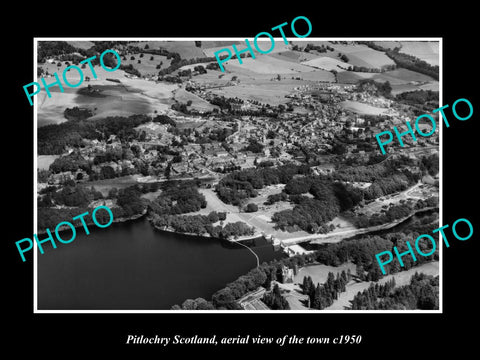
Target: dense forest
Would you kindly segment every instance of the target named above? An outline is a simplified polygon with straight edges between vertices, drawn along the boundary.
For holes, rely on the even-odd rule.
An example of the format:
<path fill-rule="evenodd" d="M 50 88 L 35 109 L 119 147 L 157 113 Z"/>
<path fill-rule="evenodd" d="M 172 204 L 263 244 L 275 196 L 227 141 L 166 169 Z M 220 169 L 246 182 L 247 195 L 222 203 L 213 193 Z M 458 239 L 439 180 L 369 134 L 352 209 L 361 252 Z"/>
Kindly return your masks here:
<path fill-rule="evenodd" d="M 117 205 L 110 208 L 114 216 L 114 220 L 120 218 L 127 218 L 142 214 L 147 210 L 147 201 L 141 198 L 142 193 L 154 190 L 148 186 L 135 185 L 121 189 L 112 189 L 106 198 L 92 187 L 90 188 L 71 182 L 60 189 L 55 186 L 50 186 L 40 191 L 38 199 L 38 227 L 40 231 L 44 231 L 47 227 L 51 230 L 60 222 L 64 220 L 78 215 L 86 211 L 91 211 L 94 209 L 88 207 L 89 203 L 94 200 L 109 199 L 113 200 L 116 199 Z M 105 217 L 105 222 L 108 221 L 107 215 L 100 211 L 97 218 Z"/>
<path fill-rule="evenodd" d="M 288 164 L 276 168 L 264 167 L 258 169 L 254 168 L 237 171 L 235 171 L 222 178 L 216 187 L 217 194 L 222 201 L 228 204 L 241 205 L 242 201 L 249 198 L 257 196 L 257 190 L 269 185 L 280 184 L 285 184 L 297 174 L 307 174 L 310 170 L 308 166 L 304 165 L 299 165 Z"/>
<path fill-rule="evenodd" d="M 382 285 L 376 284 L 371 286 L 362 292 L 357 294 L 351 302 L 352 303 L 351 310 L 434 310 L 439 308 L 439 276 L 435 277 L 423 274 L 415 273 L 410 280 L 410 284 L 396 288 L 394 278 Z"/>

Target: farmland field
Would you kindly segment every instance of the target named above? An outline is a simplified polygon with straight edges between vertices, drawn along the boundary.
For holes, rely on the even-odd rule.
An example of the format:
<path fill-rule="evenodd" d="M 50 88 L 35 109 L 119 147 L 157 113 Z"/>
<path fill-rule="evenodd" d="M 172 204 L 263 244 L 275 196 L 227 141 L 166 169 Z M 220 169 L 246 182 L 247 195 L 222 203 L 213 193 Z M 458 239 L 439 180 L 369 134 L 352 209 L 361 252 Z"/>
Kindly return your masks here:
<path fill-rule="evenodd" d="M 252 72 L 266 74 L 290 74 L 300 72 L 308 72 L 312 71 L 312 68 L 304 65 L 294 63 L 294 62 L 277 59 L 267 55 L 262 55 L 254 59 L 252 58 L 248 58 L 242 59 L 243 64 L 240 64 L 236 58 L 228 61 L 224 63 L 224 67 L 227 69 L 231 68 L 242 67 L 247 69 Z"/>
<path fill-rule="evenodd" d="M 189 101 L 193 101 L 189 109 L 200 111 L 200 112 L 211 111 L 219 106 L 213 105 L 194 94 L 191 93 L 181 88 L 175 91 L 174 99 L 181 103 L 186 103 Z"/>
<path fill-rule="evenodd" d="M 423 60 L 432 65 L 439 65 L 439 41 L 401 41 L 402 48 L 401 46 L 400 52 L 411 55 Z"/>
<path fill-rule="evenodd" d="M 332 70 L 341 71 L 346 69 L 351 65 L 340 60 L 335 59 L 330 57 L 318 57 L 316 58 L 302 62 L 302 64 L 313 67 L 323 69 L 328 71 Z"/>
<path fill-rule="evenodd" d="M 349 62 L 353 65 L 366 67 L 369 68 L 379 68 L 385 65 L 395 65 L 394 61 L 387 56 L 382 52 L 374 50 L 364 45 L 347 45 L 333 44 L 332 47 L 336 50 L 344 54 L 349 58 Z"/>
<path fill-rule="evenodd" d="M 341 103 L 341 104 L 344 109 L 352 111 L 356 113 L 360 114 L 379 115 L 385 113 L 389 109 L 375 107 L 368 104 L 363 103 L 355 101 L 346 100 Z"/>
<path fill-rule="evenodd" d="M 150 49 L 158 49 L 162 48 L 172 52 L 176 52 L 180 55 L 182 59 L 190 59 L 198 57 L 203 57 L 205 56 L 201 48 L 196 47 L 194 41 L 142 41 L 138 42 L 132 42 L 132 45 L 135 45 L 143 49 L 147 43 Z"/>
<path fill-rule="evenodd" d="M 50 165 L 61 155 L 38 155 L 37 160 L 37 168 L 41 170 L 48 170 Z"/>

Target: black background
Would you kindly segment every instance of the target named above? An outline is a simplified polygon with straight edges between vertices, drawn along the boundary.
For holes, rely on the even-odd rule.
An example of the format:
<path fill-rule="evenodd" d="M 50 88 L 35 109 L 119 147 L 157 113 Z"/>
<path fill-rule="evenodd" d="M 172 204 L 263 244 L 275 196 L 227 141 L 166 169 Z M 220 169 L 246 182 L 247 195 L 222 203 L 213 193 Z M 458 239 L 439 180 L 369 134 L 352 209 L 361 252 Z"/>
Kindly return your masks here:
<path fill-rule="evenodd" d="M 378 6 L 370 2 L 350 4 L 341 1 L 328 6 L 319 1 L 313 7 L 305 2 L 278 4 L 261 10 L 243 3 L 179 3 L 173 6 L 136 3 L 102 5 L 80 2 L 70 9 L 61 3 L 37 4 L 25 15 L 4 14 L 2 64 L 3 78 L 8 77 L 2 92 L 4 108 L 8 110 L 3 118 L 3 192 L 4 198 L 2 254 L 3 278 L 8 286 L 2 292 L 4 317 L 2 343 L 21 353 L 32 350 L 34 356 L 65 357 L 76 355 L 97 356 L 101 354 L 138 356 L 148 352 L 169 359 L 180 352 L 193 351 L 197 356 L 206 352 L 230 354 L 259 353 L 298 355 L 307 351 L 313 356 L 349 354 L 358 356 L 405 357 L 439 354 L 450 348 L 464 354 L 475 345 L 475 330 L 477 276 L 474 270 L 480 230 L 478 216 L 473 206 L 479 199 L 476 183 L 478 157 L 476 151 L 479 106 L 478 95 L 473 90 L 478 80 L 476 27 L 475 8 L 456 2 L 444 8 L 437 4 L 428 6 L 403 2 L 398 4 L 384 2 Z M 252 37 L 299 15 L 308 16 L 314 29 L 309 37 L 443 37 L 443 104 L 451 104 L 459 98 L 468 98 L 475 108 L 472 118 L 462 122 L 450 117 L 450 128 L 443 128 L 443 224 L 451 224 L 459 218 L 468 218 L 474 225 L 474 235 L 467 241 L 451 240 L 449 249 L 444 248 L 443 277 L 444 314 L 122 314 L 33 314 L 33 257 L 22 263 L 14 242 L 33 235 L 33 114 L 22 88 L 33 80 L 33 38 L 54 36 L 131 37 Z M 244 346 L 124 345 L 128 334 L 171 336 L 210 336 L 261 335 L 267 337 L 290 335 L 334 338 L 341 335 L 362 335 L 361 345 Z M 291 38 L 290 29 L 286 27 L 287 38 Z"/>

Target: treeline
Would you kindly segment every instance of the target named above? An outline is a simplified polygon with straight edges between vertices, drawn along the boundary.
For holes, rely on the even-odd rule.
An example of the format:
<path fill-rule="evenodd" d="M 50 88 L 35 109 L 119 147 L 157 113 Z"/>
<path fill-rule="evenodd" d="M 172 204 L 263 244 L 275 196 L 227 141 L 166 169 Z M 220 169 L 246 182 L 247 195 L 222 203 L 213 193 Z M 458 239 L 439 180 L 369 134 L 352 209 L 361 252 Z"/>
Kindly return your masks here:
<path fill-rule="evenodd" d="M 329 272 L 325 283 L 321 285 L 318 282 L 316 287 L 311 277 L 307 276 L 304 277 L 302 285 L 302 293 L 309 296 L 309 307 L 313 309 L 321 310 L 333 304 L 334 300 L 338 299 L 338 294 L 346 291 L 346 285 L 352 276 L 343 270 L 341 274 L 337 273 L 336 279 L 333 272 Z"/>
<path fill-rule="evenodd" d="M 367 289 L 362 292 L 357 294 L 351 302 L 352 303 L 351 310 L 435 310 L 439 308 L 439 276 L 435 277 L 421 273 L 415 273 L 412 277 L 409 284 L 395 289 L 395 283 L 394 278 L 383 285 L 373 284 Z"/>
<path fill-rule="evenodd" d="M 436 80 L 439 80 L 439 66 L 433 66 L 426 62 L 414 56 L 402 53 L 401 53 L 399 48 L 389 49 L 382 47 L 382 46 L 370 41 L 359 41 L 359 43 L 364 44 L 373 49 L 379 51 L 383 52 L 395 62 L 398 67 L 401 67 L 424 74 L 430 76 Z"/>
<path fill-rule="evenodd" d="M 133 128 L 150 121 L 163 123 L 168 122 L 170 123 L 174 121 L 165 120 L 165 115 L 153 118 L 147 115 L 132 115 L 128 117 L 115 116 L 99 119 L 95 121 L 80 120 L 48 125 L 38 128 L 38 155 L 61 154 L 65 151 L 67 147 L 73 147 L 78 148 L 82 145 L 83 139 L 95 140 L 107 140 L 111 135 L 115 135 L 121 140 L 129 141 L 137 136 L 136 132 Z"/>
<path fill-rule="evenodd" d="M 298 174 L 307 174 L 311 171 L 307 165 L 298 165 L 288 164 L 274 168 L 270 167 L 260 168 L 252 168 L 239 171 L 235 171 L 225 176 L 216 186 L 216 191 L 219 198 L 224 202 L 228 204 L 241 205 L 242 201 L 249 198 L 258 196 L 257 190 L 269 185 L 281 184 L 285 184 Z"/>
<path fill-rule="evenodd" d="M 395 97 L 396 100 L 402 103 L 412 105 L 423 105 L 431 103 L 436 107 L 438 106 L 439 98 L 439 92 L 430 90 L 415 90 L 413 91 L 398 93 Z"/>

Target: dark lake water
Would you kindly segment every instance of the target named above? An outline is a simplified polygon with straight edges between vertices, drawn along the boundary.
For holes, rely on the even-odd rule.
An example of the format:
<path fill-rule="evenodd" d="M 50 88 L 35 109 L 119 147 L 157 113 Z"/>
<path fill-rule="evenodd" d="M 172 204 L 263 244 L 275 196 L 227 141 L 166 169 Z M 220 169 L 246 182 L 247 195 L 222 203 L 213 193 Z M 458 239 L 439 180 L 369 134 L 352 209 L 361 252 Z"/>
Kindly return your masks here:
<path fill-rule="evenodd" d="M 175 304 L 180 304 L 187 298 L 203 297 L 209 300 L 213 293 L 256 266 L 256 259 L 250 251 L 242 246 L 214 239 L 195 237 L 156 231 L 145 218 L 130 222 L 113 224 L 105 229 L 99 229 L 89 225 L 90 235 L 85 235 L 82 229 L 78 229 L 76 239 L 70 244 L 57 244 L 56 250 L 46 244 L 44 255 L 38 254 L 38 309 L 82 310 L 103 309 L 119 310 L 168 309 Z M 274 251 L 272 245 L 262 239 L 247 243 L 257 254 L 262 262 L 280 258 L 284 256 L 281 251 Z M 70 234 L 65 234 L 64 238 L 70 238 Z"/>

